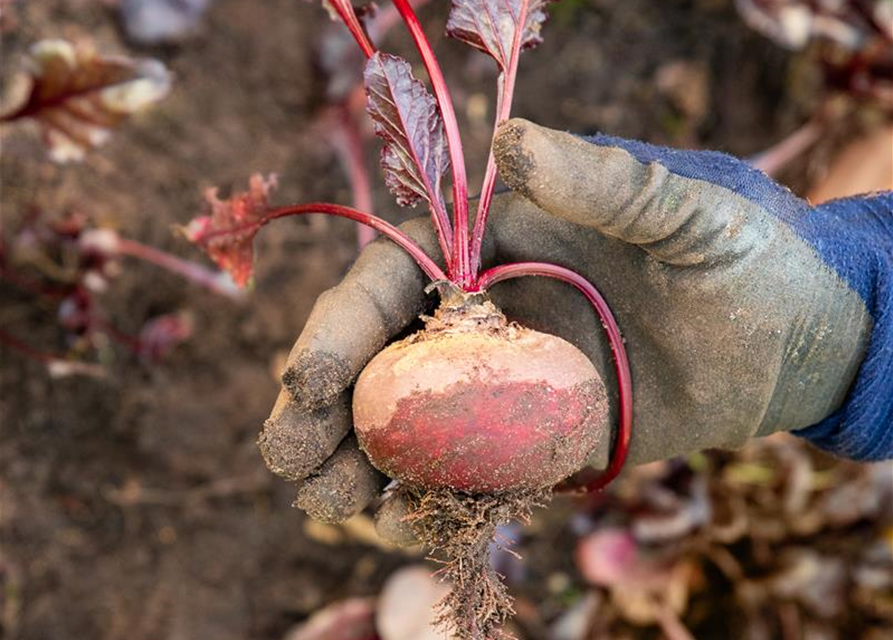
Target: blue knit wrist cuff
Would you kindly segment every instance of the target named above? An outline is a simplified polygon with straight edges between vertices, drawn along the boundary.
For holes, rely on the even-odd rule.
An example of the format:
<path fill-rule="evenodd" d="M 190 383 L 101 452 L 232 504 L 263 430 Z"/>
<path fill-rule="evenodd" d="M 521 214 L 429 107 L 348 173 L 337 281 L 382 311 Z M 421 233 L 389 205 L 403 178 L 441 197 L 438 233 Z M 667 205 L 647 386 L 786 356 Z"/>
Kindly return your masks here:
<path fill-rule="evenodd" d="M 819 215 L 836 217 L 852 229 L 851 244 L 848 248 L 850 269 L 860 269 L 859 275 L 873 285 L 860 292 L 874 321 L 874 325 L 868 349 L 846 403 L 839 411 L 818 424 L 795 432 L 819 447 L 836 455 L 863 461 L 874 461 L 893 458 L 893 193 L 888 192 L 869 197 L 845 199 L 831 202 L 816 209 Z"/>

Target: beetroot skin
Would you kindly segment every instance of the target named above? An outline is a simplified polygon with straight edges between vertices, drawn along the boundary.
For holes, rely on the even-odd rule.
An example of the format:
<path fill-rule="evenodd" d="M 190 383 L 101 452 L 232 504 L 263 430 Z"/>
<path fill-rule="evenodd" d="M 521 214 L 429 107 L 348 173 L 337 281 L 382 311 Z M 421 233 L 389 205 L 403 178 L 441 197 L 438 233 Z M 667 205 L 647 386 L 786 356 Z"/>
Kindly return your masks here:
<path fill-rule="evenodd" d="M 479 301 L 456 306 L 444 305 L 423 331 L 383 349 L 366 367 L 356 383 L 353 399 L 354 422 L 359 442 L 375 466 L 389 476 L 413 486 L 429 489 L 443 488 L 476 494 L 538 489 L 553 486 L 582 467 L 590 454 L 609 432 L 606 394 L 603 382 L 588 358 L 574 346 L 559 338 L 509 323 L 492 303 Z"/>

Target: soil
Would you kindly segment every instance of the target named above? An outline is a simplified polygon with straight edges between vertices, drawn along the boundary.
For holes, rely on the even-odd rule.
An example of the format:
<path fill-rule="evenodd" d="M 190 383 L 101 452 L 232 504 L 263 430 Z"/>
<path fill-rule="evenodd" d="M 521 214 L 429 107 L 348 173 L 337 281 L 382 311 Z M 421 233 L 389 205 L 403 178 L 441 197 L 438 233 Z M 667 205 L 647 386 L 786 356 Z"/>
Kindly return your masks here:
<path fill-rule="evenodd" d="M 277 396 L 279 367 L 319 293 L 337 281 L 355 257 L 354 231 L 349 222 L 309 219 L 283 224 L 258 238 L 257 286 L 243 305 L 198 290 L 149 266 L 130 262 L 105 298 L 106 307 L 122 328 L 136 331 L 149 316 L 185 309 L 195 317 L 195 335 L 162 363 L 148 367 L 123 352 L 114 352 L 107 379 L 50 379 L 42 367 L 9 351 L 0 352 L 0 636 L 25 639 L 74 638 L 146 640 L 279 639 L 294 624 L 328 603 L 347 596 L 377 593 L 385 577 L 408 557 L 342 539 L 335 554 L 321 535 L 309 536 L 306 517 L 290 507 L 294 489 L 267 472 L 254 441 Z M 197 214 L 204 187 L 243 188 L 251 172 L 277 172 L 281 179 L 275 202 L 326 200 L 349 202 L 349 190 L 334 158 L 314 136 L 311 124 L 325 101 L 325 81 L 314 57 L 327 18 L 317 5 L 289 0 L 218 0 L 198 36 L 180 45 L 139 51 L 125 42 L 111 1 L 47 0 L 16 4 L 17 24 L 3 36 L 0 77 L 7 79 L 30 43 L 44 37 L 93 38 L 101 50 L 159 56 L 176 73 L 175 91 L 160 107 L 123 126 L 105 149 L 75 167 L 48 163 L 36 135 L 26 126 L 10 127 L 3 137 L 2 207 L 4 228 L 13 229 L 30 206 L 52 213 L 78 209 L 138 240 L 195 260 L 203 259 L 170 229 Z M 744 156 L 757 152 L 800 125 L 817 97 L 802 62 L 743 27 L 730 0 L 603 0 L 597 3 L 570 0 L 557 6 L 542 48 L 525 56 L 514 113 L 544 124 L 584 133 L 602 130 L 661 143 L 717 148 Z M 437 38 L 448 82 L 454 89 L 472 176 L 481 176 L 490 129 L 492 68 L 480 55 Z M 47 311 L 8 288 L 1 288 L 4 329 L 52 348 L 57 332 Z M 571 552 L 544 535 L 536 566 L 567 566 Z M 447 4 L 439 1 L 421 13 L 430 33 L 441 33 Z M 796 189 L 803 189 L 816 165 L 802 162 L 784 177 Z M 375 188 L 380 209 L 395 211 L 382 185 Z M 814 158 L 826 157 L 837 143 L 832 135 Z M 392 36 L 396 51 L 410 51 L 407 38 Z M 788 83 L 795 70 L 807 80 Z"/>

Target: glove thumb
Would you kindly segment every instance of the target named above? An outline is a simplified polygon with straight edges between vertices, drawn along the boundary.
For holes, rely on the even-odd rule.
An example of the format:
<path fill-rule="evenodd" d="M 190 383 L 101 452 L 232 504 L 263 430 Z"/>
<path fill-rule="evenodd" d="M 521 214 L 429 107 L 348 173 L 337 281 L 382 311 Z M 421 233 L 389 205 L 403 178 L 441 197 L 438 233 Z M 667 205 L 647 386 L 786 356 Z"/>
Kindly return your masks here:
<path fill-rule="evenodd" d="M 505 183 L 549 213 L 570 222 L 594 228 L 602 234 L 638 246 L 660 261 L 680 266 L 701 264 L 723 260 L 747 250 L 758 234 L 743 233 L 748 211 L 757 205 L 730 190 L 703 179 L 695 179 L 674 173 L 667 167 L 677 164 L 718 165 L 705 160 L 722 160 L 723 170 L 756 173 L 742 162 L 723 154 L 672 150 L 613 138 L 600 138 L 593 142 L 567 133 L 551 130 L 522 119 L 511 119 L 500 126 L 493 146 L 500 174 Z M 647 161 L 641 161 L 632 151 L 636 146 L 647 152 Z"/>

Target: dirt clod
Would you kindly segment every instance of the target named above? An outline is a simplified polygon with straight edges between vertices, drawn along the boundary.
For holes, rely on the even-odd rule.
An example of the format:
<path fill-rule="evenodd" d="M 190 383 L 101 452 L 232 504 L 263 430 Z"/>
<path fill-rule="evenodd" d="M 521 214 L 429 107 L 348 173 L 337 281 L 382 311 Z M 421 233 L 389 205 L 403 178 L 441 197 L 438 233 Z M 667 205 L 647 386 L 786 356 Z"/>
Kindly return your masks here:
<path fill-rule="evenodd" d="M 515 191 L 529 197 L 531 192 L 527 186 L 529 180 L 536 173 L 536 165 L 531 157 L 525 153 L 522 142 L 525 127 L 523 121 L 515 119 L 504 122 L 498 129 L 493 148 L 494 154 L 500 161 L 500 172 L 502 180 Z"/>

